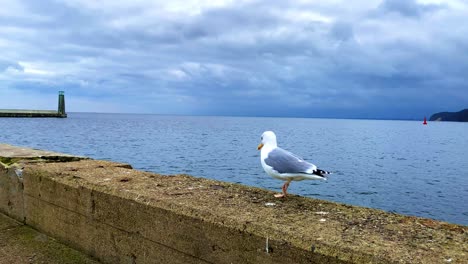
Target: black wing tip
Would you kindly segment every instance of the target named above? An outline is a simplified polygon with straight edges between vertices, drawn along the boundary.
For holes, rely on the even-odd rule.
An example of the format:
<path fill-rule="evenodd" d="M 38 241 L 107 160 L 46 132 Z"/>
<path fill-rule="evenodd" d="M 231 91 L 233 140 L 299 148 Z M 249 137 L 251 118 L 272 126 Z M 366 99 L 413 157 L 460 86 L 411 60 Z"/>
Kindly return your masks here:
<path fill-rule="evenodd" d="M 325 175 L 332 174 L 332 172 L 326 171 L 320 169 L 316 169 L 318 170 L 313 171 L 313 174 L 315 174 L 319 176 L 326 177 Z"/>

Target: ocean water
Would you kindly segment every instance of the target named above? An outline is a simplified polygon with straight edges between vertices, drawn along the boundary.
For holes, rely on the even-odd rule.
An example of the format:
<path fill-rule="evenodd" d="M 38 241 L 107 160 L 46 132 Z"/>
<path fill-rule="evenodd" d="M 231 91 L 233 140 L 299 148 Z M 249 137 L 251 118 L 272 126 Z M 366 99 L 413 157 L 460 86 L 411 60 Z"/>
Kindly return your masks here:
<path fill-rule="evenodd" d="M 312 181 L 292 182 L 288 192 L 310 197 L 381 209 L 404 214 L 432 218 L 468 226 L 468 123 L 431 122 L 425 127 L 418 121 L 348 120 L 330 119 L 221 117 L 169 116 L 134 114 L 115 114 L 69 113 L 69 119 L 56 119 L 0 118 L 0 142 L 5 143 L 86 156 L 93 158 L 130 163 L 134 168 L 164 174 L 186 173 L 196 176 L 260 187 L 280 192 L 283 182 L 272 178 L 263 171 L 257 149 L 262 131 L 271 130 L 277 134 L 278 145 L 299 155 L 323 169 L 334 172 L 327 181 Z"/>

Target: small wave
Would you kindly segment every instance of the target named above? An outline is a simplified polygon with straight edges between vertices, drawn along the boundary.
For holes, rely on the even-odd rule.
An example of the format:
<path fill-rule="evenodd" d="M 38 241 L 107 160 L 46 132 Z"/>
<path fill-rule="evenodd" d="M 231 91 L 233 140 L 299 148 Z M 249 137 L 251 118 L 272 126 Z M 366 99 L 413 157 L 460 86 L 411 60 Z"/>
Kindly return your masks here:
<path fill-rule="evenodd" d="M 373 195 L 378 193 L 376 192 L 365 191 L 363 192 L 354 192 L 354 194 L 363 195 Z"/>

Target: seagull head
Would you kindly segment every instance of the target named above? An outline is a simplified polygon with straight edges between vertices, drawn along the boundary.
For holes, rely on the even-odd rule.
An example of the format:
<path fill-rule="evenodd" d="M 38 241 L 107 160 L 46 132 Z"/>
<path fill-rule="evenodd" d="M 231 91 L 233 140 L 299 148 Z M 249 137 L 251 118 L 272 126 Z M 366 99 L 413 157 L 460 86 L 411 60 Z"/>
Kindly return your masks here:
<path fill-rule="evenodd" d="M 266 131 L 262 134 L 261 138 L 261 142 L 258 146 L 258 150 L 262 149 L 262 147 L 266 145 L 273 148 L 277 146 L 276 135 L 271 131 Z"/>

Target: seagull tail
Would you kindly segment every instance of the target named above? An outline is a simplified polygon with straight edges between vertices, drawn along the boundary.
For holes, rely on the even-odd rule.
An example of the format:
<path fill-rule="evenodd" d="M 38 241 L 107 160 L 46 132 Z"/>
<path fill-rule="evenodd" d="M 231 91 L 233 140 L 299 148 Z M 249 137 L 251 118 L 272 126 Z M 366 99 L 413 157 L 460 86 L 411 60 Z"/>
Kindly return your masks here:
<path fill-rule="evenodd" d="M 326 178 L 326 175 L 331 174 L 331 172 L 322 170 L 321 169 L 317 169 L 313 171 L 313 174 Z"/>

